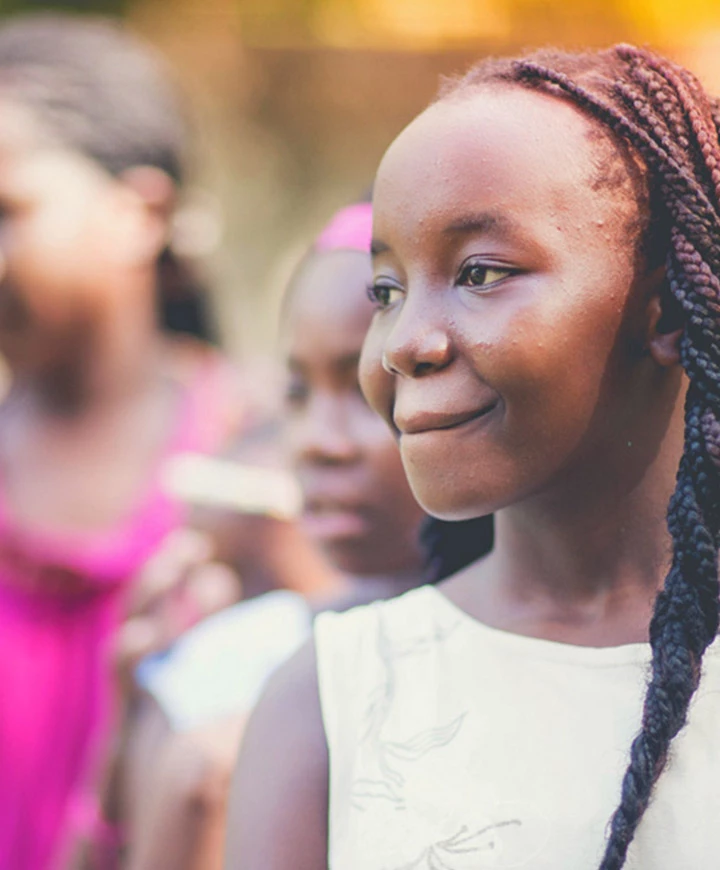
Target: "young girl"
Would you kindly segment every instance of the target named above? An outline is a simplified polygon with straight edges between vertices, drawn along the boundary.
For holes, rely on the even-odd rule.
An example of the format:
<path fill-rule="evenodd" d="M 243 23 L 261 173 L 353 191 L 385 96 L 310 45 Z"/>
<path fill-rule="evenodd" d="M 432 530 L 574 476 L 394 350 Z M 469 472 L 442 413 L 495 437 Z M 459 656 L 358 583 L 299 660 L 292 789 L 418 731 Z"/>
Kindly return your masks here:
<path fill-rule="evenodd" d="M 445 89 L 438 100 L 400 135 L 382 160 L 376 183 L 372 296 L 378 308 L 364 348 L 361 376 L 365 394 L 397 435 L 409 480 L 420 503 L 438 518 L 459 519 L 496 512 L 495 549 L 438 587 L 424 587 L 394 601 L 318 621 L 314 645 L 274 680 L 249 727 L 240 764 L 229 868 L 319 870 L 531 867 L 535 870 L 700 868 L 717 865 L 720 761 L 720 648 L 717 643 L 720 494 L 720 361 L 717 344 L 720 315 L 720 110 L 689 73 L 646 51 L 621 46 L 593 55 L 542 53 L 515 60 L 485 62 Z M 292 735 L 276 727 L 293 710 Z"/>
<path fill-rule="evenodd" d="M 168 340 L 155 310 L 173 320 L 176 301 L 187 315 L 188 283 L 168 243 L 176 196 L 185 173 L 186 130 L 178 99 L 157 59 L 111 24 L 42 17 L 12 21 L 0 29 L 0 349 L 11 371 L 11 387 L 0 411 L 0 866 L 33 870 L 61 865 L 71 841 L 99 829 L 93 797 L 95 767 L 107 747 L 112 641 L 125 611 L 128 582 L 183 515 L 160 487 L 161 466 L 169 455 L 186 450 L 215 450 L 228 428 L 229 372 L 216 353 L 195 341 Z M 165 278 L 173 285 L 174 300 L 164 296 Z"/>

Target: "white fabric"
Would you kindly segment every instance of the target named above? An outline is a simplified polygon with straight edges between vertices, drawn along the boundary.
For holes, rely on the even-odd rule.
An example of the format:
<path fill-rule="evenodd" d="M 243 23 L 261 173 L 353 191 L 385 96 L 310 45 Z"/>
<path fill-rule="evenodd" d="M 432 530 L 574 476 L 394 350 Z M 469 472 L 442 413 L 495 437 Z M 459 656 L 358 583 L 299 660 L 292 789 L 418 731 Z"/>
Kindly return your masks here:
<path fill-rule="evenodd" d="M 606 825 L 616 805 L 632 739 L 638 729 L 651 650 L 644 643 L 603 649 L 572 646 L 519 636 L 484 626 L 461 611 L 434 587 L 423 587 L 391 601 L 317 618 L 315 631 L 323 718 L 330 752 L 330 870 L 482 870 L 486 868 L 531 868 L 535 870 L 596 870 L 602 856 Z M 701 686 L 690 711 L 689 724 L 674 742 L 671 758 L 631 848 L 626 870 L 709 870 L 720 866 L 720 648 L 717 641 L 707 652 Z"/>
<path fill-rule="evenodd" d="M 227 715 L 248 711 L 253 707 L 270 675 L 304 643 L 311 633 L 312 616 L 306 600 L 302 595 L 288 591 L 276 591 L 255 598 L 226 609 L 203 621 L 182 637 L 167 654 L 146 660 L 137 671 L 137 680 L 157 701 L 175 730 L 191 729 Z"/>

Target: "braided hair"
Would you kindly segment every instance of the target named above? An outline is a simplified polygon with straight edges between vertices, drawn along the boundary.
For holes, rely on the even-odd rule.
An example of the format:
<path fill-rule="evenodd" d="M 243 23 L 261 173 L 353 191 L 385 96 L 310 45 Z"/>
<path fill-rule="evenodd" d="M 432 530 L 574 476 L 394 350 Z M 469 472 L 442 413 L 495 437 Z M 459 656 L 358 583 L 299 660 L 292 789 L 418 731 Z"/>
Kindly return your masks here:
<path fill-rule="evenodd" d="M 27 108 L 40 123 L 41 134 L 92 159 L 115 177 L 136 166 L 154 166 L 166 173 L 179 188 L 186 179 L 190 133 L 182 102 L 160 57 L 147 46 L 132 37 L 114 20 L 55 13 L 42 13 L 11 17 L 0 26 L 0 93 Z M 215 337 L 205 291 L 189 263 L 178 258 L 169 246 L 161 254 L 157 262 L 158 316 L 161 327 L 169 331 L 186 332 L 210 341 Z"/>
<path fill-rule="evenodd" d="M 689 379 L 685 408 L 684 448 L 667 516 L 673 547 L 672 565 L 657 599 L 650 625 L 651 673 L 644 703 L 641 729 L 630 748 L 630 760 L 623 779 L 619 805 L 612 817 L 600 870 L 619 870 L 669 756 L 672 741 L 686 723 L 689 705 L 700 681 L 703 653 L 717 635 L 719 616 L 718 552 L 720 539 L 720 104 L 708 96 L 692 73 L 651 52 L 621 44 L 603 52 L 576 55 L 546 50 L 517 59 L 486 61 L 444 87 L 439 99 L 452 99 L 480 87 L 501 83 L 533 88 L 568 101 L 602 126 L 608 136 L 615 178 L 629 175 L 617 169 L 631 151 L 641 169 L 645 190 L 634 191 L 645 220 L 637 242 L 646 267 L 665 261 L 666 293 L 663 316 L 683 327 L 679 357 Z"/>

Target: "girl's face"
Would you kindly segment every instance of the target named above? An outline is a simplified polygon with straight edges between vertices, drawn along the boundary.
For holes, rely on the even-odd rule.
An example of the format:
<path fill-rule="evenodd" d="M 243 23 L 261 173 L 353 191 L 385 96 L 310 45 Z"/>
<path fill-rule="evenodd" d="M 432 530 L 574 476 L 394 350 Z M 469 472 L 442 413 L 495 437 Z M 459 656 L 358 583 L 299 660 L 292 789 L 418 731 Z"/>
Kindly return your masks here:
<path fill-rule="evenodd" d="M 598 126 L 561 100 L 517 87 L 497 85 L 432 106 L 402 133 L 383 158 L 374 191 L 374 289 L 378 304 L 361 362 L 361 381 L 368 400 L 398 434 L 404 466 L 417 499 L 430 513 L 452 520 L 480 515 L 537 495 L 567 492 L 614 462 L 648 441 L 648 408 L 659 371 L 645 351 L 650 281 L 637 269 L 636 233 L 638 206 L 621 178 L 614 196 L 601 176 L 618 173 Z"/>
<path fill-rule="evenodd" d="M 132 302 L 132 289 L 140 269 L 151 269 L 153 259 L 149 250 L 152 231 L 138 196 L 84 155 L 55 146 L 29 111 L 0 97 L 0 350 L 14 367 L 32 371 L 52 363 L 61 348 L 74 345 L 93 326 L 102 310 L 113 311 L 121 302 Z"/>
<path fill-rule="evenodd" d="M 383 420 L 365 403 L 358 382 L 358 360 L 373 310 L 366 293 L 371 276 L 369 256 L 360 252 L 340 250 L 310 256 L 292 287 L 284 315 L 283 340 L 289 379 L 287 397 L 289 443 L 305 500 L 303 523 L 310 536 L 320 543 L 336 567 L 353 574 L 373 574 L 412 569 L 419 567 L 418 533 L 423 514 L 410 492 L 395 442 Z"/>

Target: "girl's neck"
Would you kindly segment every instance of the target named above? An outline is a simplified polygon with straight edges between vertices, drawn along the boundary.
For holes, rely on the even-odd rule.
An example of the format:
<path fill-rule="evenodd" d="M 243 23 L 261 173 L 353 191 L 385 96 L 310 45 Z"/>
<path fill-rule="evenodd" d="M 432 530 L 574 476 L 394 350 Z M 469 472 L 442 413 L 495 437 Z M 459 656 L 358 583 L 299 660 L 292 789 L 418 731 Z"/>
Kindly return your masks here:
<path fill-rule="evenodd" d="M 393 598 L 419 586 L 422 581 L 422 572 L 418 570 L 385 574 L 356 575 L 348 578 L 348 599 L 352 599 L 352 605 L 363 604 L 378 600 Z"/>
<path fill-rule="evenodd" d="M 509 511 L 502 512 L 496 517 L 495 545 L 492 557 L 496 574 L 508 596 L 520 602 L 543 601 L 546 606 L 566 610 L 582 610 L 632 590 L 647 597 L 654 597 L 669 568 L 670 544 L 663 510 L 635 512 L 630 508 L 610 514 L 600 523 L 594 523 L 591 516 L 576 516 L 557 523 L 550 516 L 541 517 Z"/>
<path fill-rule="evenodd" d="M 631 471 L 620 462 L 609 462 L 576 478 L 574 483 L 552 493 L 532 498 L 497 512 L 495 519 L 495 544 L 491 554 L 448 582 L 449 596 L 481 621 L 510 631 L 578 644 L 605 645 L 645 640 L 655 597 L 670 567 L 672 548 L 665 517 L 675 479 L 683 438 L 681 402 L 659 447 L 648 451 L 644 462 L 635 462 Z"/>

